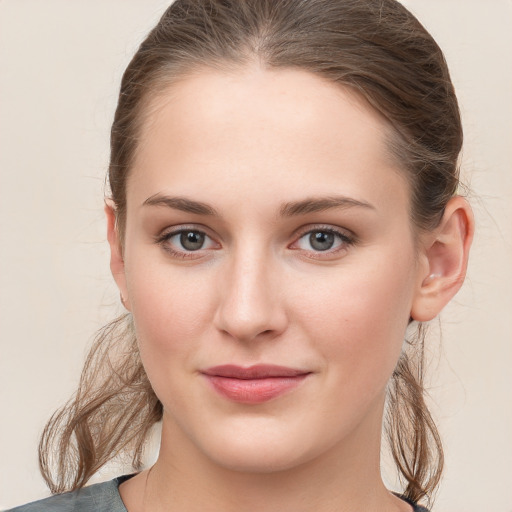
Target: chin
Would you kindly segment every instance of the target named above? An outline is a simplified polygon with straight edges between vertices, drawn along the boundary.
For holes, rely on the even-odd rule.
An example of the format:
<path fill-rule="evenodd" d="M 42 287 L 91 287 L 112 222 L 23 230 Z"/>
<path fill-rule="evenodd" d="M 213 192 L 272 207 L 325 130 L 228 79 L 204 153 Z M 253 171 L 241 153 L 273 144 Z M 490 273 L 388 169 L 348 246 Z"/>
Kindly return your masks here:
<path fill-rule="evenodd" d="M 255 446 L 232 446 L 228 449 L 224 448 L 221 453 L 215 452 L 209 454 L 210 458 L 215 464 L 228 470 L 241 473 L 256 474 L 267 474 L 290 470 L 300 465 L 308 460 L 307 454 L 297 451 L 296 449 L 292 452 L 283 448 L 276 450 L 274 446 L 268 447 L 268 446 L 263 449 L 259 444 Z"/>
<path fill-rule="evenodd" d="M 324 439 L 316 439 L 303 429 L 299 432 L 294 432 L 289 428 L 274 428 L 277 426 L 259 423 L 258 425 L 245 425 L 245 428 L 234 429 L 224 432 L 212 432 L 212 436 L 202 441 L 201 452 L 217 465 L 231 471 L 262 474 L 289 470 L 307 462 L 319 456 L 331 446 Z"/>

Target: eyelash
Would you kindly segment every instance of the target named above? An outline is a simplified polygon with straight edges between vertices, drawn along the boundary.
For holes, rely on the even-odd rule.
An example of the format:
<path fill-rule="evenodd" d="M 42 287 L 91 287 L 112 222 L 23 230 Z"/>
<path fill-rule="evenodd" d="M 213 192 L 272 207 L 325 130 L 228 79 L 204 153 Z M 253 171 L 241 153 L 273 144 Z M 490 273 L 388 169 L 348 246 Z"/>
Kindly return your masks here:
<path fill-rule="evenodd" d="M 168 244 L 171 238 L 182 233 L 187 233 L 192 232 L 204 235 L 206 237 L 211 238 L 203 231 L 193 227 L 185 227 L 187 226 L 169 232 L 165 232 L 160 235 L 156 237 L 155 242 L 160 245 L 167 252 L 174 258 L 183 259 L 197 258 L 197 254 L 202 250 L 193 251 L 178 251 L 174 249 Z"/>
<path fill-rule="evenodd" d="M 315 256 L 308 256 L 317 259 L 326 259 L 329 257 L 345 251 L 351 246 L 355 245 L 357 241 L 356 237 L 352 234 L 350 235 L 331 226 L 318 225 L 301 232 L 298 236 L 297 241 L 293 243 L 296 244 L 307 235 L 317 232 L 318 233 L 331 234 L 338 238 L 341 244 L 336 248 L 323 251 L 306 251 L 310 254 Z M 324 253 L 327 257 L 323 257 Z"/>
<path fill-rule="evenodd" d="M 322 255 L 325 254 L 331 256 L 347 250 L 350 246 L 354 245 L 357 241 L 356 237 L 336 229 L 330 226 L 323 226 L 319 225 L 301 232 L 297 236 L 295 244 L 307 235 L 317 232 L 331 234 L 338 238 L 341 242 L 339 246 L 334 250 L 316 251 L 306 251 L 316 256 L 309 256 L 315 259 L 323 259 Z M 183 259 L 197 258 L 196 253 L 199 253 L 202 249 L 194 251 L 179 251 L 174 249 L 168 244 L 170 239 L 175 236 L 184 233 L 193 232 L 203 235 L 208 238 L 211 238 L 203 231 L 193 227 L 183 227 L 169 232 L 165 232 L 155 238 L 155 242 L 159 245 L 174 258 Z"/>

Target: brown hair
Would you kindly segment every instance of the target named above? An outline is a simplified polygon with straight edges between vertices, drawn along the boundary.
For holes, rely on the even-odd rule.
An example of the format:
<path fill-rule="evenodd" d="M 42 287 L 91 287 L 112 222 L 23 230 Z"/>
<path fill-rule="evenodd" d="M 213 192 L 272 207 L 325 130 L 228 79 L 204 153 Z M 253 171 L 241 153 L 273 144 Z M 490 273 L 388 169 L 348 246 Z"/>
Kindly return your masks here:
<path fill-rule="evenodd" d="M 440 222 L 446 203 L 456 191 L 458 183 L 458 157 L 462 144 L 462 130 L 458 106 L 446 63 L 441 50 L 430 35 L 411 13 L 396 0 L 176 0 L 165 12 L 160 21 L 143 42 L 125 71 L 111 133 L 111 153 L 109 181 L 121 236 L 124 232 L 126 209 L 126 184 L 137 149 L 137 143 L 149 100 L 185 74 L 204 67 L 230 69 L 243 66 L 256 59 L 267 68 L 299 68 L 356 91 L 387 119 L 392 129 L 389 147 L 409 181 L 411 190 L 411 220 L 418 230 L 432 229 Z M 120 453 L 130 452 L 134 469 L 140 469 L 144 444 L 151 426 L 162 417 L 162 407 L 151 388 L 141 363 L 130 315 L 119 318 L 100 331 L 86 362 L 77 394 L 47 425 L 40 442 L 40 464 L 43 475 L 53 492 L 80 488 L 104 464 Z M 417 339 L 409 342 L 397 365 L 388 388 L 386 429 L 395 463 L 406 481 L 405 497 L 413 501 L 430 495 L 439 482 L 443 464 L 442 448 L 438 433 L 424 400 L 423 375 L 423 328 L 420 324 Z M 53 443 L 57 447 L 55 462 L 50 456 Z M 49 469 L 54 463 L 56 467 L 55 479 Z"/>

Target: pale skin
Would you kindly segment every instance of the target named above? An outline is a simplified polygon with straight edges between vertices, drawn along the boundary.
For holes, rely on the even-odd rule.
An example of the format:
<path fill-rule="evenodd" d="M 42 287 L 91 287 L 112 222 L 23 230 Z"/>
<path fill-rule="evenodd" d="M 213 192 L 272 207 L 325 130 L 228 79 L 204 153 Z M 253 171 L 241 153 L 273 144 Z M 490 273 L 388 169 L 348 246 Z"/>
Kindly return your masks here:
<path fill-rule="evenodd" d="M 135 163 L 128 181 L 126 230 L 121 240 L 111 204 L 106 207 L 112 271 L 127 308 L 132 312 L 146 373 L 164 408 L 161 451 L 155 466 L 120 485 L 120 493 L 128 511 L 275 512 L 410 511 L 412 507 L 389 492 L 381 480 L 379 461 L 382 421 L 386 385 L 400 355 L 409 318 L 425 322 L 435 317 L 459 289 L 464 279 L 474 222 L 468 203 L 461 196 L 450 199 L 439 227 L 430 232 L 419 232 L 410 221 L 409 185 L 385 146 L 385 135 L 390 131 L 384 119 L 354 93 L 301 70 L 269 71 L 255 64 L 237 72 L 202 70 L 176 83 L 152 102 L 150 120 L 144 124 Z M 206 384 L 201 372 L 204 368 L 229 363 L 245 366 L 263 363 L 304 369 L 310 372 L 300 387 L 262 404 L 239 404 L 224 398 Z M 204 234 L 200 245 L 183 247 L 179 230 Z M 186 211 L 176 197 L 207 204 L 209 209 Z M 324 246 L 312 245 L 311 233 L 323 235 Z M 300 202 L 317 201 L 309 210 Z"/>

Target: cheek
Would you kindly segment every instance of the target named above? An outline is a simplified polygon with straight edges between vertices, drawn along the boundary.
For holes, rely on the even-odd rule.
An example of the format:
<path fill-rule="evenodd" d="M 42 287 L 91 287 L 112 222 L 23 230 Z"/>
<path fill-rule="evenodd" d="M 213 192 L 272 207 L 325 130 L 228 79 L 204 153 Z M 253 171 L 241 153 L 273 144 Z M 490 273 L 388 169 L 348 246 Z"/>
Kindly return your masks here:
<path fill-rule="evenodd" d="M 201 349 L 200 340 L 208 337 L 206 332 L 211 324 L 210 306 L 212 302 L 206 278 L 182 271 L 164 264 L 150 266 L 138 265 L 128 275 L 127 283 L 131 301 L 133 319 L 143 366 L 153 389 L 167 411 L 192 409 L 186 414 L 193 414 L 190 396 L 193 391 L 193 379 L 197 365 L 196 355 Z"/>
<path fill-rule="evenodd" d="M 191 354 L 198 339 L 210 326 L 212 296 L 212 287 L 200 273 L 184 271 L 165 265 L 132 265 L 133 271 L 128 265 L 127 274 L 127 282 L 134 322 L 142 357 L 146 366 L 159 366 L 164 359 L 170 362 L 186 359 Z"/>
<path fill-rule="evenodd" d="M 366 265 L 361 264 L 358 268 L 348 266 L 341 271 L 333 274 L 324 287 L 316 287 L 306 294 L 301 295 L 299 310 L 308 312 L 307 317 L 303 317 L 302 328 L 309 332 L 309 338 L 318 342 L 316 346 L 330 366 L 339 370 L 338 375 L 344 375 L 354 385 L 358 382 L 362 385 L 373 382 L 379 386 L 389 378 L 399 358 L 409 317 L 413 290 L 413 269 L 414 261 L 412 256 L 401 256 L 401 261 L 393 261 L 389 258 L 389 265 L 383 262 L 371 261 Z M 407 268 L 412 269 L 409 274 L 403 271 Z"/>

